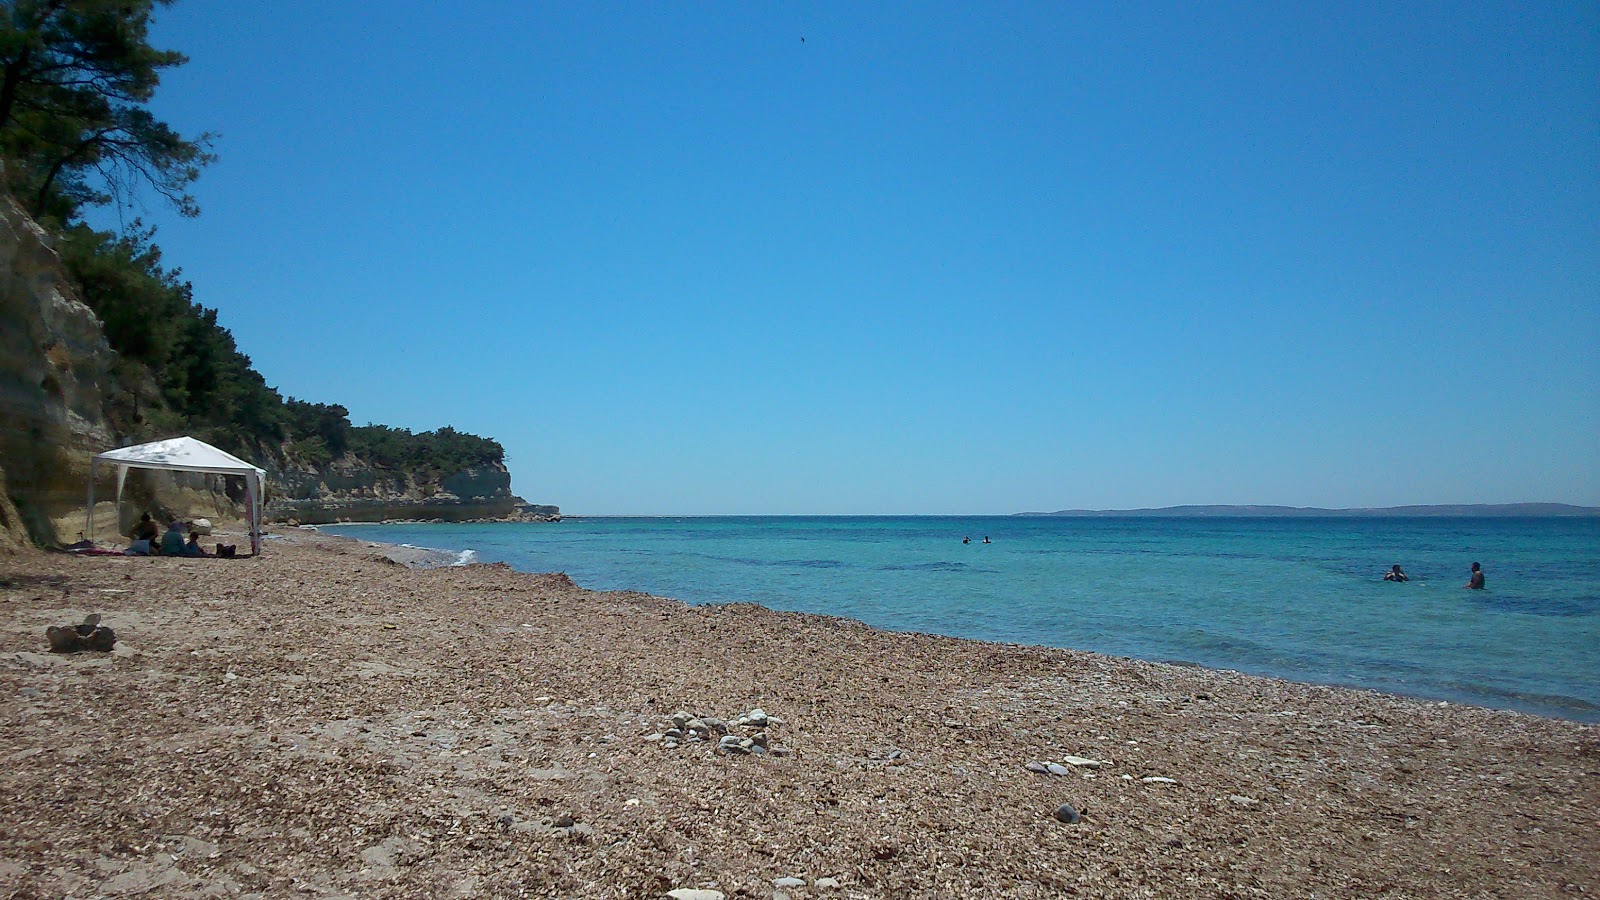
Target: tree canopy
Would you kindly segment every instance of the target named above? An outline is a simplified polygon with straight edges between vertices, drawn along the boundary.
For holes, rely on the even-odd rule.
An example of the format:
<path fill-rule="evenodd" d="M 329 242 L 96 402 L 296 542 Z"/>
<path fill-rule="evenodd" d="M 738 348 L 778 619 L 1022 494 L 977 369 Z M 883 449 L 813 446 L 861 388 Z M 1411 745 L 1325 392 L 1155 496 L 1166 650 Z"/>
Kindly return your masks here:
<path fill-rule="evenodd" d="M 151 48 L 147 39 L 153 8 L 170 5 L 171 0 L 0 0 L 0 152 L 6 161 L 5 180 L 12 194 L 29 205 L 34 217 L 66 222 L 83 206 L 126 200 L 141 184 L 153 190 L 186 216 L 198 215 L 198 206 L 188 191 L 204 166 L 213 160 L 210 133 L 188 140 L 147 110 L 163 71 L 187 62 L 180 52 Z"/>
<path fill-rule="evenodd" d="M 109 344 L 116 353 L 114 378 L 122 389 L 108 397 L 106 418 L 123 435 L 166 435 L 185 431 L 248 458 L 320 467 L 345 459 L 422 477 L 441 477 L 467 468 L 501 463 L 505 454 L 498 442 L 445 428 L 419 433 L 377 425 L 352 427 L 346 407 L 283 398 L 253 366 L 213 310 L 198 303 L 179 269 L 167 269 L 149 231 L 136 218 L 118 234 L 93 229 L 81 217 L 82 206 L 121 201 L 142 182 L 191 217 L 199 210 L 188 190 L 211 157 L 209 133 L 188 141 L 146 109 L 163 72 L 187 61 L 179 52 L 153 49 L 147 41 L 152 12 L 172 0 L 0 0 L 0 155 L 5 189 L 58 235 L 61 261 L 103 323 Z"/>

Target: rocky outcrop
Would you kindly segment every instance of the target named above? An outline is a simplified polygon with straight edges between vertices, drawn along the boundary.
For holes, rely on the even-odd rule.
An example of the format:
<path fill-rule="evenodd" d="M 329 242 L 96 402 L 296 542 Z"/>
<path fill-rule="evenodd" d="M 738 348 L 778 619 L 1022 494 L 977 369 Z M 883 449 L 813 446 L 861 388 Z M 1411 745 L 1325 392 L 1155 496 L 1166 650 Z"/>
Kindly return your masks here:
<path fill-rule="evenodd" d="M 107 391 L 112 389 L 111 369 L 114 358 L 96 314 L 77 297 L 45 232 L 9 198 L 0 197 L 0 468 L 22 529 L 38 544 L 58 541 L 55 519 L 72 508 L 83 509 L 90 455 L 112 446 L 113 435 L 103 413 Z"/>
<path fill-rule="evenodd" d="M 119 446 L 177 435 L 154 432 L 130 399 L 132 387 L 145 397 L 159 397 L 148 369 L 113 352 L 100 319 L 80 298 L 46 232 L 12 200 L 0 194 L 0 553 L 30 544 L 56 546 L 82 537 L 91 456 Z M 501 463 L 440 475 L 383 469 L 347 455 L 320 469 L 296 464 L 287 448 L 268 447 L 251 456 L 268 471 L 267 510 L 271 518 L 312 523 L 393 519 L 492 519 L 560 516 L 552 506 L 548 515 L 520 511 L 525 502 L 511 494 L 509 473 Z M 113 540 L 126 533 L 142 510 L 162 519 L 200 517 L 235 522 L 244 516 L 242 488 L 216 476 L 131 470 L 125 486 L 122 522 L 114 515 L 115 468 L 100 467 L 96 488 L 96 540 Z M 113 410 L 134 409 L 132 417 Z"/>
<path fill-rule="evenodd" d="M 502 465 L 471 468 L 435 479 L 428 476 L 377 468 L 346 455 L 320 471 L 287 466 L 269 472 L 268 518 L 278 521 L 294 521 L 304 524 L 325 524 L 341 521 L 372 522 L 396 519 L 460 521 L 470 519 L 498 519 L 513 516 L 523 501 L 511 493 L 509 471 Z"/>

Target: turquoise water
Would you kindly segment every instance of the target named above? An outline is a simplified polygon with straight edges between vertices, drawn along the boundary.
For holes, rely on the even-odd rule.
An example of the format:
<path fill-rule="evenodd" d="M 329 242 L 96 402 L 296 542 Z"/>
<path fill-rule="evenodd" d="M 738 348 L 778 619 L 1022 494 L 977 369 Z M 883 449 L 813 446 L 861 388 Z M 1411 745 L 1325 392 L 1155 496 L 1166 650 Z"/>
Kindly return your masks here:
<path fill-rule="evenodd" d="M 1600 519 L 1087 519 L 1024 517 L 692 517 L 688 518 L 584 518 L 546 524 L 350 525 L 324 530 L 374 540 L 472 552 L 484 562 L 503 561 L 522 571 L 565 571 L 585 588 L 638 590 L 694 603 L 754 602 L 773 608 L 853 617 L 881 628 L 1082 649 L 1154 660 L 1180 661 L 1320 683 L 1345 685 L 1600 722 Z M 1464 590 L 1471 561 L 1484 564 L 1487 590 Z M 1380 576 L 1397 562 L 1413 579 L 1405 584 L 1385 583 Z"/>

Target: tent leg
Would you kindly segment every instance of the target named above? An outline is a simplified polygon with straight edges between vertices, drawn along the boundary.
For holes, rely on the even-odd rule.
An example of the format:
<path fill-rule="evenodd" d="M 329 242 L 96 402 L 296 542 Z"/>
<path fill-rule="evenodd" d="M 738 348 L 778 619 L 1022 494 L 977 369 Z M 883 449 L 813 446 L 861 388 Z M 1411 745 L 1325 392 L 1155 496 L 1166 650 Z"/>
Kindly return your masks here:
<path fill-rule="evenodd" d="M 86 525 L 83 537 L 92 544 L 94 540 L 94 504 L 95 480 L 97 472 L 97 463 L 92 457 L 88 487 Z"/>
<path fill-rule="evenodd" d="M 247 494 L 247 516 L 251 539 L 252 555 L 259 556 L 261 539 L 260 530 L 260 510 L 259 506 L 260 488 L 257 478 L 253 476 L 246 476 Z"/>

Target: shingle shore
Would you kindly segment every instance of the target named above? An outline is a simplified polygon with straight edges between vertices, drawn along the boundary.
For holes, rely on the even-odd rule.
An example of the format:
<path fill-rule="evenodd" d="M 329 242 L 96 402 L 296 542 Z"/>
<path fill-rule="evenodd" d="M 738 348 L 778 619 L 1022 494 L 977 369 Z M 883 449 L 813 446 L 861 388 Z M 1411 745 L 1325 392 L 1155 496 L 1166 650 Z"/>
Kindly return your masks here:
<path fill-rule="evenodd" d="M 0 562 L 0 896 L 661 897 L 679 889 L 741 897 L 1600 897 L 1600 726 L 1071 651 L 872 630 L 853 621 L 740 606 L 696 607 L 635 593 L 582 591 L 562 575 L 529 575 L 490 565 L 416 571 L 396 565 L 367 543 L 293 531 L 258 560 L 79 558 L 32 553 Z M 120 639 L 115 653 L 49 654 L 44 631 L 99 612 Z M 758 708 L 774 720 L 761 729 L 761 753 L 748 714 Z"/>

